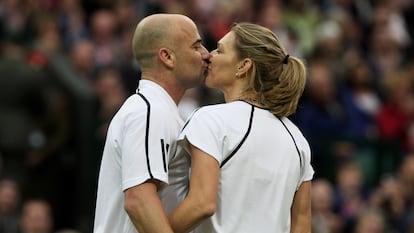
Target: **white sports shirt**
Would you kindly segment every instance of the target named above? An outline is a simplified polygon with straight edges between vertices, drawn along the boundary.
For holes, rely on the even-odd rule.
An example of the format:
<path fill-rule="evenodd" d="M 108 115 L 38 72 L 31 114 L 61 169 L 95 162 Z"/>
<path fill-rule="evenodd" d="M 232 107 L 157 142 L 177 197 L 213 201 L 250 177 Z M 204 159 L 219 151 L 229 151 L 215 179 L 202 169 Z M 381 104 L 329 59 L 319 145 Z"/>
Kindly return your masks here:
<path fill-rule="evenodd" d="M 168 189 L 173 192 L 162 191 L 162 200 L 168 203 L 169 211 L 177 205 L 179 191 L 182 198 L 188 176 L 188 165 L 178 166 L 182 163 L 188 163 L 188 158 L 181 159 L 178 155 L 173 160 L 171 155 L 175 153 L 176 140 L 183 123 L 175 103 L 165 90 L 156 83 L 146 80 L 140 80 L 138 93 L 128 98 L 112 120 L 109 127 L 103 154 L 99 176 L 94 226 L 94 233 L 137 233 L 124 208 L 124 190 L 140 184 L 149 179 L 157 179 L 166 184 L 171 183 L 172 187 Z M 168 180 L 168 163 L 175 169 L 173 174 L 176 178 Z M 171 189 L 178 185 L 182 187 L 178 190 Z"/>
<path fill-rule="evenodd" d="M 198 233 L 240 233 L 267 232 L 290 233 L 290 210 L 295 192 L 302 182 L 311 180 L 314 172 L 310 163 L 311 155 L 308 143 L 298 128 L 287 118 L 277 118 L 267 110 L 256 107 L 242 101 L 237 101 L 229 103 L 202 107 L 190 117 L 179 136 L 180 143 L 188 150 L 188 142 L 215 158 L 221 165 L 216 213 L 205 221 L 194 231 Z"/>

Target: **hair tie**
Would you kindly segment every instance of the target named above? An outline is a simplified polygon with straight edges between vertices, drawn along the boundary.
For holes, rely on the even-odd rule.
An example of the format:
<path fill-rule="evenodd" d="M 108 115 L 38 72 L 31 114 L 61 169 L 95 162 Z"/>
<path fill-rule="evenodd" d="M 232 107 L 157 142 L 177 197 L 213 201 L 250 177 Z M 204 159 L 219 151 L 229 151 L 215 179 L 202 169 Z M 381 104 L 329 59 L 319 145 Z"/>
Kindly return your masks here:
<path fill-rule="evenodd" d="M 284 59 L 283 62 L 283 64 L 288 64 L 288 59 L 290 55 L 288 54 L 287 54 Z"/>

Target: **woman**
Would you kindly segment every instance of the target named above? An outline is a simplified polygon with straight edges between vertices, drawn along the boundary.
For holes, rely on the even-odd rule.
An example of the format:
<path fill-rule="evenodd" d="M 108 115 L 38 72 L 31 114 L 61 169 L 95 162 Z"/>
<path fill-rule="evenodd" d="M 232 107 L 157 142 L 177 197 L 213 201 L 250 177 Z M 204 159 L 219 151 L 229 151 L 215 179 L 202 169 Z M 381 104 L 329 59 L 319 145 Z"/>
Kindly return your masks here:
<path fill-rule="evenodd" d="M 279 40 L 270 30 L 258 25 L 247 23 L 240 23 L 233 26 L 230 32 L 218 42 L 218 48 L 211 53 L 209 73 L 206 79 L 206 86 L 218 89 L 224 93 L 226 103 L 202 107 L 190 117 L 179 136 L 182 145 L 191 155 L 191 173 L 188 195 L 170 216 L 170 222 L 175 232 L 187 232 L 197 227 L 196 232 L 250 233 L 255 232 L 310 232 L 311 227 L 310 196 L 310 181 L 313 175 L 313 170 L 310 164 L 310 149 L 306 140 L 298 129 L 287 117 L 295 111 L 306 82 L 306 71 L 302 62 L 286 53 Z"/>

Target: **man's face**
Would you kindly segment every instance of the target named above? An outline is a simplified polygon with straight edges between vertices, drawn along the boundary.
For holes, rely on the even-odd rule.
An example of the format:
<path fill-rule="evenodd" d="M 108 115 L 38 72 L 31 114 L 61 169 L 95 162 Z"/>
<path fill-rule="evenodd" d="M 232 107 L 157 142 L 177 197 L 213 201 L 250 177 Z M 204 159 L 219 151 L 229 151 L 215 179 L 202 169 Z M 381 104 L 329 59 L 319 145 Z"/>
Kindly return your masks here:
<path fill-rule="evenodd" d="M 180 24 L 181 31 L 179 35 L 177 35 L 176 46 L 176 51 L 174 51 L 176 56 L 176 73 L 178 79 L 184 87 L 189 88 L 194 87 L 204 82 L 207 72 L 208 62 L 210 55 L 207 49 L 203 46 L 201 42 L 201 38 L 195 25 L 195 24 L 190 21 L 185 21 L 181 26 Z"/>

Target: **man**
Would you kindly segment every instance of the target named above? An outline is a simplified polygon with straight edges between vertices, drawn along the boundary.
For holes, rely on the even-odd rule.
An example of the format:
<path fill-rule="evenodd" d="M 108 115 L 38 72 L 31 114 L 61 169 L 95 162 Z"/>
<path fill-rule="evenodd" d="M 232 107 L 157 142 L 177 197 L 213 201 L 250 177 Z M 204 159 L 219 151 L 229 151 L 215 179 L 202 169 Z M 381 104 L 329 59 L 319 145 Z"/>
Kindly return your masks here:
<path fill-rule="evenodd" d="M 108 130 L 99 176 L 94 228 L 94 233 L 112 233 L 117 232 L 128 233 L 173 232 L 168 222 L 159 194 L 168 181 L 168 163 L 171 159 L 169 155 L 174 153 L 176 138 L 183 123 L 179 115 L 177 105 L 187 89 L 203 83 L 206 73 L 210 54 L 201 43 L 201 39 L 196 26 L 192 20 L 185 16 L 174 14 L 155 14 L 145 18 L 138 24 L 133 39 L 133 52 L 141 68 L 142 76 L 136 94 L 128 98 L 112 120 Z"/>

